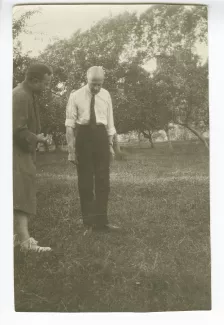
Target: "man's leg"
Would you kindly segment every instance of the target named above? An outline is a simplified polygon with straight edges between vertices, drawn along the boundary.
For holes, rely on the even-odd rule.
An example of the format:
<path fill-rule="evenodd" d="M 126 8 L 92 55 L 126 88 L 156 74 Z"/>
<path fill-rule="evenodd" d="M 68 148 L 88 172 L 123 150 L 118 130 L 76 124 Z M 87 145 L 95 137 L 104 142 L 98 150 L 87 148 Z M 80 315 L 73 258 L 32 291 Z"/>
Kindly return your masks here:
<path fill-rule="evenodd" d="M 19 242 L 22 243 L 29 239 L 30 237 L 28 229 L 28 215 L 24 212 L 16 210 L 14 210 L 14 233 L 17 234 Z"/>
<path fill-rule="evenodd" d="M 96 213 L 95 222 L 97 227 L 101 227 L 108 224 L 107 213 L 108 200 L 109 192 L 109 164 L 110 160 L 108 136 L 105 127 L 97 127 L 96 134 L 94 138 L 95 141 L 94 146 L 94 154 L 95 176 L 95 183 L 96 205 Z"/>
<path fill-rule="evenodd" d="M 77 133 L 76 146 L 77 157 L 78 163 L 77 169 L 78 175 L 78 184 L 80 200 L 82 216 L 83 220 L 83 224 L 87 226 L 92 226 L 94 214 L 95 206 L 93 189 L 94 185 L 93 180 L 93 172 L 94 172 L 93 168 L 92 147 L 90 130 L 88 126 L 83 126 L 85 127 L 80 126 Z"/>
<path fill-rule="evenodd" d="M 77 169 L 78 171 L 78 184 L 80 200 L 81 209 L 83 221 L 83 224 L 87 226 L 91 226 L 92 224 L 92 220 L 94 212 L 94 204 L 93 183 L 93 173 L 91 170 L 91 168 L 87 168 L 87 164 L 83 164 L 79 163 L 79 165 Z"/>
<path fill-rule="evenodd" d="M 18 210 L 14 210 L 14 234 L 16 234 L 18 240 L 18 244 L 22 245 L 21 246 L 21 250 L 25 251 L 24 252 L 28 251 L 41 252 L 47 252 L 51 251 L 51 247 L 43 247 L 39 246 L 37 241 L 29 236 L 28 223 L 29 215 L 24 212 Z"/>

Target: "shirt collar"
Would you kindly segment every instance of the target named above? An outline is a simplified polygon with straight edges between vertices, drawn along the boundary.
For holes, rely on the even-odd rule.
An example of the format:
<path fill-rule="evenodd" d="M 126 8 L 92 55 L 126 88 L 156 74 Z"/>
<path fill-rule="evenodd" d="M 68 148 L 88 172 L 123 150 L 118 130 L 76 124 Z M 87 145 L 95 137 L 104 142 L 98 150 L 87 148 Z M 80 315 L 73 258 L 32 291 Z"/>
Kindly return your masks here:
<path fill-rule="evenodd" d="M 92 93 L 90 89 L 88 84 L 86 84 L 86 89 L 89 94 L 92 95 Z M 102 87 L 100 90 L 95 96 L 102 94 L 101 93 Z"/>

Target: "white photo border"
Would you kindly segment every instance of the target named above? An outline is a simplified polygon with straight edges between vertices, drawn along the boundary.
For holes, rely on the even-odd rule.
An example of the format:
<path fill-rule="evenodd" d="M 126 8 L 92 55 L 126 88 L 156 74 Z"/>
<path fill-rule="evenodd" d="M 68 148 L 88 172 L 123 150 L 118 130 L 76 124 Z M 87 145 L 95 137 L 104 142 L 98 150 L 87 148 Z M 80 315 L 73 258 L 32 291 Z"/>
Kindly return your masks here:
<path fill-rule="evenodd" d="M 224 1 L 178 1 L 177 4 L 203 4 L 208 6 L 209 19 L 208 23 L 209 33 L 209 90 L 210 112 L 210 185 L 211 220 L 212 276 L 212 311 L 182 312 L 146 313 L 95 313 L 75 314 L 69 313 L 65 314 L 55 313 L 14 313 L 13 262 L 12 229 L 13 229 L 12 214 L 12 141 L 11 133 L 12 117 L 11 111 L 12 103 L 11 95 L 12 85 L 12 6 L 18 4 L 63 4 L 67 3 L 96 4 L 141 4 L 164 3 L 160 1 L 143 1 L 139 2 L 135 1 L 64 1 L 50 0 L 46 1 L 12 0 L 0 0 L 0 40 L 1 44 L 0 59 L 1 71 L 0 75 L 1 95 L 1 111 L 3 115 L 1 132 L 2 136 L 1 145 L 3 156 L 0 161 L 1 165 L 1 200 L 3 207 L 1 215 L 0 240 L 1 265 L 0 270 L 0 319 L 3 324 L 31 324 L 59 324 L 63 322 L 67 324 L 79 323 L 104 324 L 127 324 L 146 324 L 153 321 L 157 324 L 187 324 L 192 323 L 203 324 L 219 324 L 224 323 L 224 314 L 222 310 L 224 306 L 224 255 L 222 250 L 224 246 L 224 207 L 222 191 L 222 185 L 224 181 L 224 156 L 222 151 L 223 141 L 224 110 L 223 105 L 224 69 L 224 61 L 223 57 L 224 49 L 223 41 L 224 29 Z M 175 1 L 164 1 L 167 4 Z"/>

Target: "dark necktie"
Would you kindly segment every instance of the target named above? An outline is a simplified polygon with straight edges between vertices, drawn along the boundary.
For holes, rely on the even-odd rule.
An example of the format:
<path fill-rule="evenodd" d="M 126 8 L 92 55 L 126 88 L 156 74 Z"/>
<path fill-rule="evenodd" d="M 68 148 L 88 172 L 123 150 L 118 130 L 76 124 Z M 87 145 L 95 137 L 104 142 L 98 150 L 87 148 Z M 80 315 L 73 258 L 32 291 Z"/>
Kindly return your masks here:
<path fill-rule="evenodd" d="M 90 124 L 92 127 L 96 126 L 96 122 L 95 107 L 95 94 L 93 94 L 91 98 L 90 109 Z"/>

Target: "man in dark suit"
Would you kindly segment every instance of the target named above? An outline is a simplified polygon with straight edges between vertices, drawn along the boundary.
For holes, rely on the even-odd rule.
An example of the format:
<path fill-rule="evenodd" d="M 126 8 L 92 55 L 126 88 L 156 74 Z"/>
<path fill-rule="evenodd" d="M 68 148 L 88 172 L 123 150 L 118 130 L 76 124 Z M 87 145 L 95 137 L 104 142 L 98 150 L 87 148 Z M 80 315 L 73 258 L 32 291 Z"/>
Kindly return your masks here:
<path fill-rule="evenodd" d="M 25 252 L 30 251 L 39 252 L 52 250 L 48 247 L 41 247 L 35 239 L 30 237 L 28 226 L 29 217 L 36 215 L 36 167 L 35 163 L 36 159 L 36 149 L 38 143 L 44 143 L 48 140 L 44 135 L 40 133 L 40 122 L 38 108 L 35 104 L 35 95 L 38 95 L 49 86 L 51 80 L 52 70 L 44 64 L 33 64 L 28 68 L 25 79 L 23 82 L 13 89 L 13 194 L 14 216 L 14 241 L 20 244 L 21 250 Z"/>

